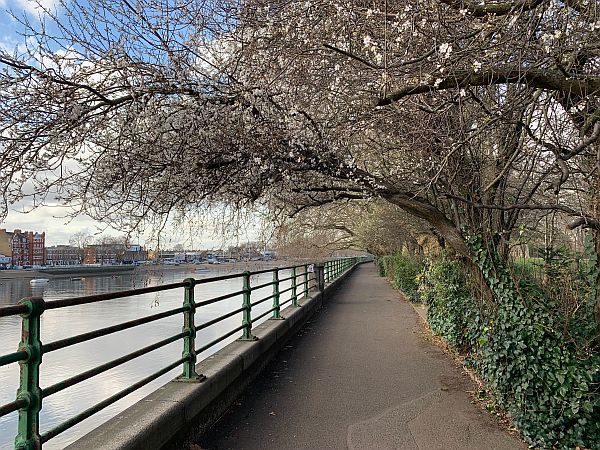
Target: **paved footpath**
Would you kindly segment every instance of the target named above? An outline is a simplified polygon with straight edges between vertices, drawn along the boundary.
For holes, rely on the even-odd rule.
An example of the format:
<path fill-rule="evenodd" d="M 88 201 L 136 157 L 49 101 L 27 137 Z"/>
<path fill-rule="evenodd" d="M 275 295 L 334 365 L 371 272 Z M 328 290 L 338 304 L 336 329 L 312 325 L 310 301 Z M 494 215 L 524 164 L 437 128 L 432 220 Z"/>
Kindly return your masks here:
<path fill-rule="evenodd" d="M 364 264 L 326 302 L 322 310 L 288 344 L 258 379 L 211 431 L 196 441 L 193 449 L 352 449 L 491 450 L 527 449 L 526 445 L 498 427 L 492 419 L 471 402 L 469 392 L 473 386 L 454 361 L 426 339 L 414 310 L 385 280 L 377 275 L 373 264 Z"/>

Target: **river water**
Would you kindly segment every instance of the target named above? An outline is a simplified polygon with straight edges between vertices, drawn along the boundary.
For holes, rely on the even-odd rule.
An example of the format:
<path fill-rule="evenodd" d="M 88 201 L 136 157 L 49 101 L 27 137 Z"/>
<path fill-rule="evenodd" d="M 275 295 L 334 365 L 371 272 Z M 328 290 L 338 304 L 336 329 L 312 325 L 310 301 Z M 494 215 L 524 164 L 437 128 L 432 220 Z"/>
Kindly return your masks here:
<path fill-rule="evenodd" d="M 177 341 L 44 399 L 41 415 L 41 433 L 45 432 L 66 420 L 180 358 L 183 345 L 182 341 Z M 182 314 L 178 315 L 82 343 L 44 355 L 41 367 L 41 384 L 43 388 L 160 340 L 179 333 L 183 323 Z M 46 311 L 41 318 L 42 342 L 47 343 L 67 337 L 178 307 L 183 303 L 183 289 L 162 292 Z M 222 275 L 243 269 L 211 269 L 209 273 L 197 274 L 193 268 L 169 269 L 156 268 L 113 276 L 86 277 L 79 281 L 67 279 L 52 279 L 42 291 L 30 287 L 28 279 L 0 279 L 0 306 L 15 304 L 23 297 L 42 294 L 45 301 L 178 282 L 188 277 L 203 278 Z M 43 444 L 45 449 L 59 449 L 96 427 L 179 374 L 181 369 L 177 368 Z M 21 317 L 0 317 L 0 355 L 14 352 L 17 348 L 20 336 Z M 242 277 L 195 286 L 196 301 L 242 290 Z M 14 401 L 19 379 L 19 365 L 15 363 L 0 368 L 0 405 Z M 196 325 L 242 306 L 241 295 L 230 299 L 200 308 L 196 313 Z M 199 332 L 195 343 L 199 347 L 241 325 L 241 313 Z M 17 428 L 17 412 L 0 418 L 0 449 L 12 448 Z M 200 355 L 199 359 L 205 358 L 238 337 L 238 333 Z M 271 273 L 252 276 L 252 286 L 271 281 Z M 271 300 L 252 309 L 253 317 L 271 308 Z M 271 287 L 253 292 L 253 301 L 270 295 Z M 281 291 L 291 285 L 288 281 L 281 283 Z M 281 271 L 280 278 L 289 277 L 288 271 Z M 280 301 L 291 297 L 289 292 Z"/>

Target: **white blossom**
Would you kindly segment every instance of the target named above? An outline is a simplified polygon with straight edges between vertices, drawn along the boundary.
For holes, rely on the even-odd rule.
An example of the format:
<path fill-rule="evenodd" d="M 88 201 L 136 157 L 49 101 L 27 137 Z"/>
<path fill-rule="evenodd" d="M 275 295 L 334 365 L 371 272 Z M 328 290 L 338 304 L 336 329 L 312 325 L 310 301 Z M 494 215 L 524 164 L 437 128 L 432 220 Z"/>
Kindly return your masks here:
<path fill-rule="evenodd" d="M 442 58 L 443 59 L 447 59 L 449 58 L 451 54 L 453 49 L 451 44 L 447 43 L 443 43 L 439 46 L 438 50 Z"/>

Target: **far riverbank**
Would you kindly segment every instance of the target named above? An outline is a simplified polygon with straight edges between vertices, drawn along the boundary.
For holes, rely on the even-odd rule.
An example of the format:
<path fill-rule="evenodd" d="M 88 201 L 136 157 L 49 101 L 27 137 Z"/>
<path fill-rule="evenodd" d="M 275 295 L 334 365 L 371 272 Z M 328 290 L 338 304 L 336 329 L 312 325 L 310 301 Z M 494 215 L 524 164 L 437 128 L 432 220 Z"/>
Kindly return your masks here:
<path fill-rule="evenodd" d="M 130 273 L 138 273 L 150 271 L 166 271 L 186 269 L 193 270 L 197 268 L 208 269 L 208 274 L 212 271 L 218 272 L 229 271 L 234 272 L 255 271 L 277 267 L 287 267 L 293 265 L 298 265 L 308 263 L 303 260 L 273 260 L 269 261 L 241 261 L 233 263 L 211 264 L 206 263 L 202 264 L 152 264 L 137 266 L 73 266 L 71 271 L 68 267 L 62 268 L 60 273 L 45 273 L 43 269 L 18 269 L 0 270 L 0 279 L 24 279 L 47 278 L 51 279 L 76 277 L 85 276 L 103 276 Z M 125 268 L 131 270 L 123 270 Z"/>

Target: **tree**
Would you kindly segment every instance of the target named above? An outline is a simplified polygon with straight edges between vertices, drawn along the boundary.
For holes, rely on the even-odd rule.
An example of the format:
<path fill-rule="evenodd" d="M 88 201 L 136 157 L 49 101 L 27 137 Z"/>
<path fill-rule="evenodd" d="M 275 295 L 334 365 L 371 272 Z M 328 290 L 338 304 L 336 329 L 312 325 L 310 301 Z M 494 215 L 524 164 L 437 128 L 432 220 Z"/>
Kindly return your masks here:
<path fill-rule="evenodd" d="M 127 249 L 127 237 L 99 236 L 96 240 L 94 247 L 96 261 L 103 265 L 108 264 L 123 263 L 123 258 Z"/>
<path fill-rule="evenodd" d="M 563 213 L 572 218 L 569 228 L 586 227 L 596 230 L 596 248 L 600 250 L 598 227 L 598 138 L 600 134 L 598 57 L 598 5 L 573 1 L 563 2 L 543 1 L 475 3 L 447 1 L 413 2 L 391 5 L 385 2 L 287 3 L 276 10 L 258 7 L 249 12 L 251 22 L 264 24 L 259 39 L 249 40 L 244 47 L 252 54 L 271 55 L 269 70 L 255 71 L 257 85 L 266 85 L 285 102 L 327 130 L 327 149 L 338 148 L 332 164 L 338 173 L 329 173 L 322 186 L 314 187 L 315 178 L 295 191 L 303 194 L 307 203 L 320 204 L 342 197 L 379 196 L 430 223 L 454 250 L 470 259 L 463 234 L 481 234 L 488 250 L 506 260 L 515 231 L 528 215 Z M 596 303 L 596 319 L 600 324 L 600 297 Z"/>
<path fill-rule="evenodd" d="M 486 247 L 506 259 L 511 237 L 527 214 L 558 211 L 572 218 L 571 227 L 599 228 L 598 138 L 600 134 L 598 55 L 598 8 L 578 1 L 520 0 L 479 4 L 449 0 L 410 1 L 391 5 L 386 1 L 291 2 L 251 1 L 241 5 L 228 2 L 138 2 L 97 0 L 70 4 L 65 17 L 49 13 L 58 31 L 52 34 L 49 27 L 29 31 L 34 39 L 24 54 L 2 54 L 0 142 L 3 147 L 0 181 L 7 202 L 18 200 L 32 183 L 36 196 L 52 193 L 90 215 L 124 228 L 142 226 L 149 219 L 221 202 L 242 206 L 259 200 L 290 207 L 293 212 L 342 200 L 381 199 L 428 223 L 444 244 L 469 261 L 472 256 L 464 234 L 481 234 Z"/>
<path fill-rule="evenodd" d="M 92 238 L 87 232 L 83 231 L 75 233 L 71 236 L 69 240 L 69 244 L 80 249 L 82 249 L 88 245 L 91 242 Z"/>
<path fill-rule="evenodd" d="M 292 256 L 323 257 L 345 250 L 362 250 L 380 256 L 402 251 L 410 254 L 421 253 L 422 249 L 418 241 L 423 235 L 430 235 L 435 240 L 431 230 L 427 225 L 386 202 L 371 200 L 373 201 L 340 201 L 292 214 L 292 217 L 283 217 L 277 224 L 277 239 L 278 253 Z"/>

